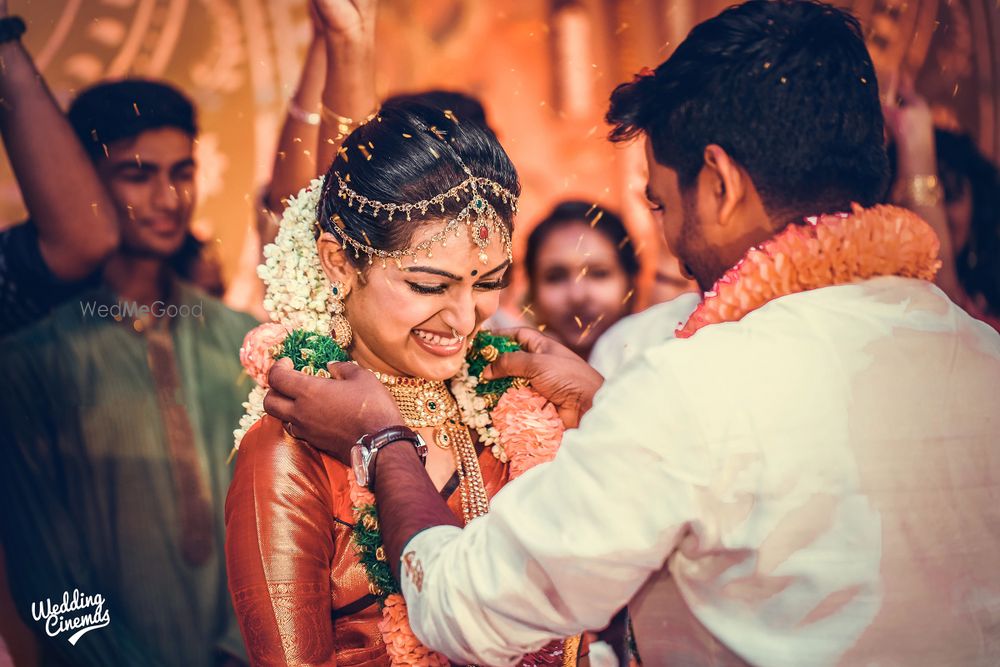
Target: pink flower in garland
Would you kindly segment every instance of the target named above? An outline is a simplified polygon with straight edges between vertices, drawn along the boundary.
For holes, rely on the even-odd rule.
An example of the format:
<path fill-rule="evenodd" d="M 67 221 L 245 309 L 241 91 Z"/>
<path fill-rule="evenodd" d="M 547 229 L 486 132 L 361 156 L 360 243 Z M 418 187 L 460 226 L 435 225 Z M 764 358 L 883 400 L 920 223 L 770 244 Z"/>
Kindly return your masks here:
<path fill-rule="evenodd" d="M 867 208 L 854 205 L 851 214 L 829 215 L 808 219 L 804 225 L 790 225 L 769 240 L 749 250 L 742 260 L 720 278 L 688 320 L 676 333 L 679 338 L 688 338 L 703 327 L 716 323 L 737 321 L 750 312 L 779 297 L 799 292 L 889 275 L 932 280 L 941 263 L 937 259 L 939 242 L 932 228 L 915 214 L 905 209 L 883 205 Z"/>
<path fill-rule="evenodd" d="M 253 378 L 260 386 L 267 387 L 267 374 L 274 362 L 274 353 L 288 335 L 288 331 L 283 325 L 275 323 L 264 323 L 249 331 L 246 335 L 240 350 L 240 361 L 249 376 Z"/>
<path fill-rule="evenodd" d="M 349 489 L 349 494 L 353 508 L 361 508 L 365 506 L 375 504 L 375 495 L 368 489 L 359 485 L 353 471 L 349 471 L 347 476 Z"/>
<path fill-rule="evenodd" d="M 410 627 L 406 605 L 402 595 L 393 594 L 387 597 L 383 609 L 383 617 L 378 626 L 387 648 L 387 652 L 393 665 L 417 665 L 431 667 L 448 667 L 449 661 L 441 654 L 431 651 L 420 643 Z"/>
<path fill-rule="evenodd" d="M 534 466 L 551 460 L 558 450 L 564 430 L 564 426 L 554 406 L 530 387 L 507 390 L 491 413 L 494 426 L 499 430 L 499 442 L 509 457 L 509 478 L 513 480 Z"/>

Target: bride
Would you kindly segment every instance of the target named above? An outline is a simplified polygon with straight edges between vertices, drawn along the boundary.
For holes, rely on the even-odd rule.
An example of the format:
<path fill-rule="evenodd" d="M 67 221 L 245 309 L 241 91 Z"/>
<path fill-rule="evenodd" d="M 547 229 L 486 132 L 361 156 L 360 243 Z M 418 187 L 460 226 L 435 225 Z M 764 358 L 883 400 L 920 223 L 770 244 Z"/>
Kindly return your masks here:
<path fill-rule="evenodd" d="M 511 228 L 520 186 L 514 166 L 491 131 L 447 112 L 411 102 L 387 104 L 347 137 L 324 179 L 315 181 L 288 204 L 275 245 L 267 247 L 261 274 L 269 288 L 264 304 L 274 321 L 250 332 L 241 353 L 245 367 L 258 380 L 238 435 L 239 455 L 226 504 L 227 562 L 230 590 L 252 664 L 334 665 L 448 664 L 445 658 L 422 647 L 406 622 L 405 608 L 380 547 L 374 499 L 345 466 L 294 437 L 260 408 L 268 369 L 275 356 L 290 356 L 297 369 L 323 375 L 326 361 L 351 360 L 374 373 L 389 388 L 407 424 L 427 442 L 426 472 L 459 518 L 467 522 L 488 511 L 489 500 L 511 477 L 552 456 L 561 436 L 561 422 L 551 406 L 518 381 L 478 381 L 483 367 L 515 343 L 479 330 L 495 309 L 511 268 Z M 552 644 L 524 659 L 524 664 L 575 664 L 580 642 L 575 638 Z M 331 404 L 329 419 L 352 419 Z"/>

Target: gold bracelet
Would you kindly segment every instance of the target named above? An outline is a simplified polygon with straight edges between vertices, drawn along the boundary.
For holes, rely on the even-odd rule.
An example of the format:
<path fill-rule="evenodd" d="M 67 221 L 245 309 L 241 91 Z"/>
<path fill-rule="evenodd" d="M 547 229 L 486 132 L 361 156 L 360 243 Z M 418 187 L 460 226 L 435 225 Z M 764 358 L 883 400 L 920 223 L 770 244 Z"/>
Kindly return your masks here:
<path fill-rule="evenodd" d="M 297 103 L 294 98 L 289 100 L 287 110 L 288 116 L 293 119 L 309 125 L 316 126 L 320 124 L 321 120 L 321 115 L 317 112 L 309 112 Z"/>
<path fill-rule="evenodd" d="M 377 115 L 377 110 L 372 112 L 368 116 L 361 120 L 357 120 L 347 117 L 339 115 L 324 104 L 321 104 L 321 110 L 322 118 L 337 129 L 337 135 L 335 139 L 337 143 L 341 142 L 349 134 L 355 129 L 373 120 Z"/>
<path fill-rule="evenodd" d="M 900 181 L 894 189 L 894 198 L 914 206 L 925 207 L 937 206 L 944 200 L 944 190 L 940 180 L 936 174 L 913 175 Z"/>

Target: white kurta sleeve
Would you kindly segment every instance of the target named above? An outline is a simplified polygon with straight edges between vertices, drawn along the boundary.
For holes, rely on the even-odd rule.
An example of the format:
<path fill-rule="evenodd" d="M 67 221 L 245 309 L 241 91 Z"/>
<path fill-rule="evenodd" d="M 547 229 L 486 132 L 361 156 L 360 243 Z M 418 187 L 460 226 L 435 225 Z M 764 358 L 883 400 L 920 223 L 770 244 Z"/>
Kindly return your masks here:
<path fill-rule="evenodd" d="M 418 533 L 404 549 L 401 577 L 412 628 L 423 643 L 464 664 L 505 665 L 557 638 L 604 626 L 618 609 L 624 606 L 651 573 L 662 567 L 693 519 L 693 489 L 705 482 L 707 462 L 699 443 L 699 430 L 662 355 L 643 355 L 603 387 L 578 430 L 567 432 L 556 460 L 533 469 L 500 491 L 487 514 L 462 529 L 441 526 Z"/>

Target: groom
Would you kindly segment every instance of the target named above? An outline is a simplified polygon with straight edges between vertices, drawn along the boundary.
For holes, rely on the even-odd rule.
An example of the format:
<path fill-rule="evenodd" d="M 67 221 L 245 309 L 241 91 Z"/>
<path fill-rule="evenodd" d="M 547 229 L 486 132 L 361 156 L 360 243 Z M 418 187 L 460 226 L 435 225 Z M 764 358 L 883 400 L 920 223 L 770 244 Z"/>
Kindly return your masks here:
<path fill-rule="evenodd" d="M 488 373 L 525 376 L 557 406 L 571 430 L 555 460 L 522 476 L 497 496 L 489 513 L 460 530 L 425 474 L 412 443 L 400 439 L 378 449 L 370 465 L 386 551 L 400 575 L 413 629 L 422 642 L 461 663 L 508 664 L 551 639 L 604 625 L 617 608 L 629 604 L 639 653 L 646 664 L 1000 664 L 1000 335 L 965 314 L 929 282 L 936 267 L 937 241 L 923 222 L 905 210 L 873 206 L 886 186 L 886 158 L 875 74 L 855 18 L 820 2 L 751 2 L 733 8 L 696 27 L 668 61 L 613 93 L 609 115 L 615 140 L 644 137 L 649 168 L 648 198 L 671 247 L 703 289 L 704 299 L 679 336 L 637 357 L 606 383 L 571 353 L 537 334 L 518 333 L 528 351 L 502 356 Z M 353 442 L 402 423 L 398 410 L 375 378 L 353 365 L 335 365 L 331 381 L 297 374 L 282 362 L 271 371 L 267 409 L 300 436 L 346 461 Z M 324 422 L 330 404 L 361 416 L 350 424 Z"/>

